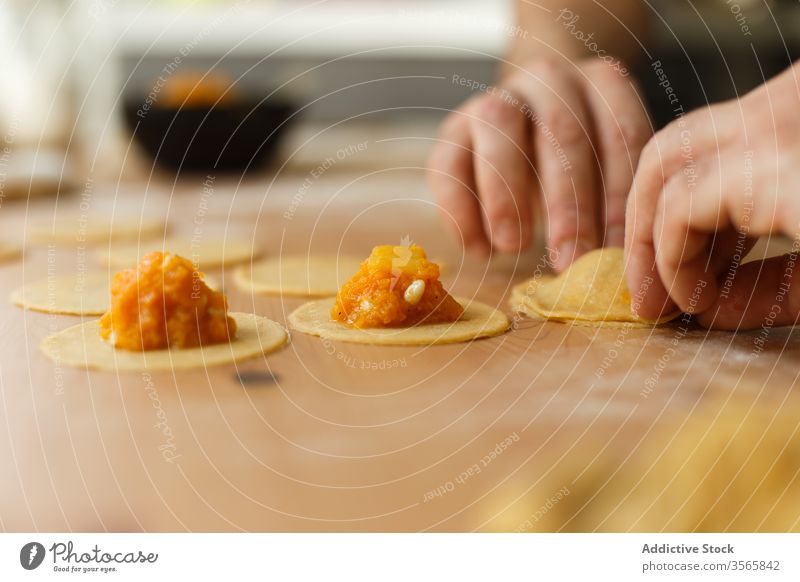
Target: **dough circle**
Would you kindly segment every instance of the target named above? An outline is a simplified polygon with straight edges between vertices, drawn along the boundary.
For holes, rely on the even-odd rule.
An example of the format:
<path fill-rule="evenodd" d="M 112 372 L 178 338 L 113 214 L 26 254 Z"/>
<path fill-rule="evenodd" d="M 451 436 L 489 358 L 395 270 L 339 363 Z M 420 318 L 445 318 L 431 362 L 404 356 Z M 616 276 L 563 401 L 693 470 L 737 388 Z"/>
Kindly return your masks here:
<path fill-rule="evenodd" d="M 478 302 L 456 297 L 457 302 L 465 306 L 465 312 L 458 321 L 450 323 L 422 324 L 405 328 L 376 328 L 364 329 L 354 328 L 330 319 L 330 312 L 335 302 L 335 298 L 328 298 L 310 302 L 303 305 L 289 315 L 289 326 L 298 331 L 330 340 L 366 344 L 408 346 L 445 344 L 469 341 L 475 339 L 494 336 L 504 333 L 510 326 L 509 320 L 502 312 L 487 305 Z"/>
<path fill-rule="evenodd" d="M 99 263 L 114 268 L 132 268 L 139 263 L 142 257 L 150 252 L 163 250 L 197 262 L 199 270 L 225 266 L 252 260 L 257 252 L 252 243 L 243 240 L 223 238 L 215 239 L 203 239 L 194 242 L 188 238 L 170 238 L 158 241 L 148 241 L 120 244 L 114 244 L 107 248 L 97 250 L 95 256 Z"/>
<path fill-rule="evenodd" d="M 250 293 L 292 296 L 335 296 L 339 288 L 359 269 L 361 261 L 357 258 L 348 256 L 289 256 L 271 258 L 249 265 L 241 265 L 234 273 L 234 282 L 240 290 Z"/>
<path fill-rule="evenodd" d="M 272 320 L 253 314 L 230 312 L 237 325 L 237 334 L 234 341 L 195 348 L 136 352 L 116 349 L 104 341 L 99 334 L 99 319 L 68 328 L 44 339 L 40 347 L 44 354 L 59 364 L 82 368 L 117 371 L 163 371 L 209 367 L 237 362 L 275 351 L 284 346 L 288 340 L 288 334 L 282 326 Z"/>
<path fill-rule="evenodd" d="M 110 283 L 113 275 L 102 273 L 92 273 L 81 276 L 77 275 L 59 276 L 34 282 L 20 287 L 13 291 L 9 298 L 11 302 L 25 309 L 53 314 L 87 316 L 101 315 L 110 309 Z M 206 275 L 203 280 L 210 289 L 219 290 L 218 283 Z"/>
<path fill-rule="evenodd" d="M 645 328 L 652 327 L 676 318 L 680 311 L 655 320 L 644 319 L 631 312 L 631 299 L 624 276 L 624 253 L 622 248 L 605 248 L 592 251 L 580 257 L 565 271 L 557 276 L 545 275 L 528 280 L 512 288 L 511 307 L 516 311 L 535 317 L 587 326 Z"/>
<path fill-rule="evenodd" d="M 163 218 L 146 218 L 140 219 L 122 215 L 116 217 L 113 222 L 108 217 L 78 216 L 61 216 L 50 222 L 30 224 L 27 228 L 27 234 L 31 240 L 45 243 L 52 242 L 77 243 L 75 242 L 98 243 L 121 240 L 143 240 L 163 234 L 166 224 Z"/>
<path fill-rule="evenodd" d="M 61 276 L 40 280 L 23 286 L 13 291 L 10 297 L 11 302 L 23 308 L 46 313 L 72 315 L 101 315 L 110 309 L 110 275 L 105 273 L 92 273 L 94 274 Z"/>

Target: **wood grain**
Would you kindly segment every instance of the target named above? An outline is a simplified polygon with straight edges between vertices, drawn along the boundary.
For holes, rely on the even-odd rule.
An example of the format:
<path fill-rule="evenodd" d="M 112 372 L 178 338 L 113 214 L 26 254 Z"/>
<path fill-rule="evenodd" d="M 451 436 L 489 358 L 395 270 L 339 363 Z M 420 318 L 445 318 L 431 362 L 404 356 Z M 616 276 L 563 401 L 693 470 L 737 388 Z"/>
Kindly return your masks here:
<path fill-rule="evenodd" d="M 156 375 L 102 373 L 56 367 L 39 352 L 38 343 L 48 334 L 76 323 L 79 318 L 29 312 L 4 302 L 0 304 L 0 463 L 0 527 L 5 530 L 218 531 L 465 531 L 496 528 L 498 515 L 523 521 L 529 510 L 553 491 L 535 492 L 544 482 L 570 484 L 576 477 L 567 461 L 579 455 L 590 463 L 598 453 L 614 453 L 622 462 L 653 439 L 657 431 L 681 423 L 698 405 L 731 395 L 779 403 L 795 386 L 800 353 L 800 337 L 790 329 L 773 329 L 763 353 L 752 359 L 754 332 L 730 334 L 674 325 L 655 330 L 594 329 L 515 318 L 515 330 L 503 336 L 464 344 L 426 348 L 383 348 L 326 342 L 297 333 L 284 351 L 236 366 Z M 340 252 L 365 256 L 376 243 L 398 243 L 406 235 L 448 264 L 446 279 L 452 291 L 504 308 L 512 285 L 531 275 L 538 258 L 536 253 L 479 263 L 467 259 L 444 237 L 420 171 L 388 171 L 356 174 L 329 172 L 297 199 L 305 175 L 286 175 L 239 184 L 214 180 L 212 193 L 204 197 L 202 179 L 156 185 L 141 182 L 125 187 L 92 185 L 94 205 L 167 216 L 172 233 L 189 237 L 197 226 L 209 236 L 227 235 L 255 240 L 267 255 Z M 0 294 L 52 273 L 69 274 L 82 266 L 98 271 L 89 251 L 77 245 L 28 246 L 23 261 L 0 266 Z M 254 312 L 283 322 L 302 299 L 249 296 L 236 290 L 230 272 L 210 271 L 230 295 L 232 310 Z M 81 197 L 3 205 L 1 216 L 9 231 L 24 237 L 25 224 L 79 208 Z M 498 444 L 509 439 L 511 444 L 492 456 Z"/>

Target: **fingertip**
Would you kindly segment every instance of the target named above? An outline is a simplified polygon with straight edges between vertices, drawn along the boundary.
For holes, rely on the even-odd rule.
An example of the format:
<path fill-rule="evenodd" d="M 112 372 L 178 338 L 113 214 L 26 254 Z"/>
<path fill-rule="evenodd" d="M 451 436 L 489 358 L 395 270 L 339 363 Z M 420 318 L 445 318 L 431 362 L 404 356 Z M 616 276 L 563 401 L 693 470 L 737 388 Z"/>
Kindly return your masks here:
<path fill-rule="evenodd" d="M 491 247 L 485 240 L 479 239 L 475 239 L 470 241 L 465 241 L 464 246 L 467 253 L 476 258 L 483 259 L 488 258 L 491 254 Z"/>
<path fill-rule="evenodd" d="M 718 294 L 716 281 L 713 276 L 707 273 L 700 277 L 692 277 L 687 281 L 682 282 L 686 289 L 677 296 L 673 298 L 681 310 L 686 313 L 692 315 L 702 314 L 714 306 Z"/>
<path fill-rule="evenodd" d="M 640 299 L 636 301 L 632 301 L 631 307 L 634 314 L 644 319 L 655 320 L 675 312 L 679 308 L 659 283 L 656 287 L 652 287 L 646 291 Z"/>
<path fill-rule="evenodd" d="M 553 262 L 555 270 L 559 272 L 566 270 L 573 262 L 594 248 L 594 246 L 582 240 L 567 240 L 556 246 L 556 255 Z"/>
<path fill-rule="evenodd" d="M 521 221 L 511 220 L 500 221 L 492 230 L 491 233 L 493 246 L 499 251 L 509 253 L 515 253 L 525 249 L 530 243 L 530 229 L 524 225 Z"/>
<path fill-rule="evenodd" d="M 675 311 L 677 307 L 671 299 L 658 274 L 654 265 L 648 266 L 646 262 L 641 262 L 641 257 L 631 256 L 626 266 L 626 278 L 631 298 L 631 312 L 642 318 L 654 320 Z"/>

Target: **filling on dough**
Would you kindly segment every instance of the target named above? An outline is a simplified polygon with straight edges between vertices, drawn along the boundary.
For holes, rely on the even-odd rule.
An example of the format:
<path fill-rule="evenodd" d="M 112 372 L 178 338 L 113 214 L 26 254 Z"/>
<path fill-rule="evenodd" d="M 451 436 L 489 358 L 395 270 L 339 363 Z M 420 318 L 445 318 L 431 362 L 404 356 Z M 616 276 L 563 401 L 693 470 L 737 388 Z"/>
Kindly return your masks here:
<path fill-rule="evenodd" d="M 236 334 L 236 322 L 228 315 L 227 300 L 223 293 L 211 290 L 203 280 L 203 274 L 195 271 L 190 260 L 169 253 L 153 252 L 144 256 L 136 268 L 120 271 L 114 275 L 111 286 L 111 308 L 100 320 L 100 336 L 117 348 L 132 351 L 158 350 L 169 348 L 187 348 L 230 341 Z"/>
<path fill-rule="evenodd" d="M 465 310 L 443 287 L 439 279 L 440 273 L 438 265 L 429 261 L 424 250 L 417 245 L 405 246 L 382 245 L 374 248 L 369 258 L 362 262 L 359 271 L 339 290 L 331 314 L 331 319 L 360 328 L 408 327 L 424 321 L 431 324 L 457 321 Z"/>

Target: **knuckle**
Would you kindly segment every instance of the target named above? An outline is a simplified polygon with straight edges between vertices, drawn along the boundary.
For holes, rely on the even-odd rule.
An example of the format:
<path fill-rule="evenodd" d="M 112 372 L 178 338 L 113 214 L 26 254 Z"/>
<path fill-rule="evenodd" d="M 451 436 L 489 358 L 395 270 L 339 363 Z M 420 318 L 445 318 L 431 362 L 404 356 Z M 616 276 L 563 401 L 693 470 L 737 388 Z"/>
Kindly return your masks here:
<path fill-rule="evenodd" d="M 467 120 L 462 111 L 456 110 L 448 115 L 441 123 L 438 134 L 439 139 L 450 141 L 452 141 L 463 132 L 463 130 L 467 123 Z"/>
<path fill-rule="evenodd" d="M 609 133 L 607 137 L 607 147 L 612 155 L 624 155 L 635 154 L 641 151 L 649 141 L 652 135 L 649 125 L 643 120 L 625 117 L 619 119 L 617 124 Z"/>
<path fill-rule="evenodd" d="M 583 127 L 578 119 L 567 109 L 560 108 L 548 114 L 543 117 L 544 124 L 556 138 L 562 147 L 572 148 L 589 142 L 589 137 L 587 133 L 587 129 Z"/>
<path fill-rule="evenodd" d="M 475 104 L 474 111 L 475 117 L 482 122 L 492 127 L 505 126 L 516 121 L 520 118 L 520 111 L 510 101 L 499 96 L 493 95 L 487 95 Z"/>
<path fill-rule="evenodd" d="M 616 57 L 613 64 L 607 61 L 600 59 L 592 59 L 582 63 L 581 68 L 587 76 L 599 82 L 622 82 L 625 77 L 619 72 L 629 70 L 628 64 Z"/>
<path fill-rule="evenodd" d="M 644 145 L 640 158 L 639 167 L 651 167 L 660 163 L 661 155 L 661 148 L 658 139 L 659 133 L 654 136 L 651 136 Z"/>
<path fill-rule="evenodd" d="M 547 221 L 549 226 L 550 238 L 555 244 L 566 240 L 574 240 L 580 233 L 582 226 L 577 210 L 573 204 L 560 200 L 555 200 L 548 204 L 547 213 Z"/>
<path fill-rule="evenodd" d="M 553 56 L 547 55 L 541 55 L 533 58 L 527 61 L 524 66 L 525 71 L 539 77 L 550 77 L 561 74 L 564 70 L 564 66 L 563 62 Z"/>

